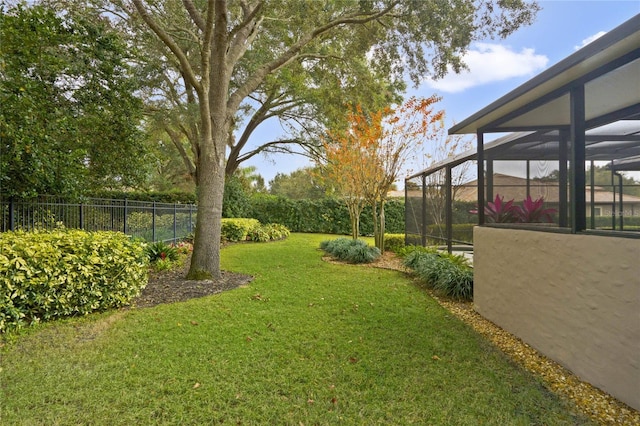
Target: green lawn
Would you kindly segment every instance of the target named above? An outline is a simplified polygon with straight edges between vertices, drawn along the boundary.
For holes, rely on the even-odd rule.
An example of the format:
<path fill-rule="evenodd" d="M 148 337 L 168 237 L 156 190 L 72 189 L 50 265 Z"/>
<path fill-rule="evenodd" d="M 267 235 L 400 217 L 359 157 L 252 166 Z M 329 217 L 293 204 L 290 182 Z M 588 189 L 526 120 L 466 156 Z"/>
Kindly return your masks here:
<path fill-rule="evenodd" d="M 223 268 L 256 276 L 250 286 L 205 298 L 151 308 L 112 312 L 45 325 L 20 336 L 2 352 L 0 423 L 8 425 L 138 425 L 157 424 L 330 425 L 416 424 L 425 425 L 558 425 L 590 424 L 574 415 L 558 398 L 544 389 L 538 380 L 512 363 L 485 340 L 445 310 L 401 273 L 357 266 L 324 263 L 317 245 L 330 236 L 295 234 L 284 242 L 234 245 L 223 250 Z"/>

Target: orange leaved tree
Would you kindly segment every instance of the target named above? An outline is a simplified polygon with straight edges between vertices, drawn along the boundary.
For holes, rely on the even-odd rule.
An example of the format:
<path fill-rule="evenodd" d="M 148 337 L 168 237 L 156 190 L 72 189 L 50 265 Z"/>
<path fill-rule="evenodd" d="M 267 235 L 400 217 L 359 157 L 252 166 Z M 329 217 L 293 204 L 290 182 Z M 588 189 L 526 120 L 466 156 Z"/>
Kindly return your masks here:
<path fill-rule="evenodd" d="M 380 140 L 382 133 L 382 120 L 384 112 L 380 111 L 372 114 L 365 115 L 360 106 L 356 106 L 353 110 L 348 113 L 348 128 L 343 131 L 328 131 L 327 138 L 323 141 L 324 151 L 324 157 L 320 159 L 322 176 L 325 182 L 332 186 L 345 203 L 348 209 L 351 223 L 351 234 L 354 239 L 358 239 L 359 233 L 360 216 L 367 201 L 368 186 L 374 181 L 379 174 L 375 160 L 378 141 Z"/>
<path fill-rule="evenodd" d="M 352 235 L 357 239 L 360 214 L 365 204 L 371 205 L 373 214 L 375 245 L 383 252 L 385 227 L 384 208 L 388 193 L 394 182 L 398 180 L 407 160 L 418 152 L 421 145 L 439 135 L 443 125 L 444 111 L 435 111 L 435 104 L 441 99 L 435 95 L 428 98 L 411 98 L 403 104 L 394 109 L 388 108 L 372 113 L 365 113 L 358 106 L 347 116 L 350 125 L 346 131 L 338 134 L 329 134 L 329 139 L 325 143 L 325 176 L 336 186 L 336 190 L 343 196 L 349 208 L 352 226 Z"/>

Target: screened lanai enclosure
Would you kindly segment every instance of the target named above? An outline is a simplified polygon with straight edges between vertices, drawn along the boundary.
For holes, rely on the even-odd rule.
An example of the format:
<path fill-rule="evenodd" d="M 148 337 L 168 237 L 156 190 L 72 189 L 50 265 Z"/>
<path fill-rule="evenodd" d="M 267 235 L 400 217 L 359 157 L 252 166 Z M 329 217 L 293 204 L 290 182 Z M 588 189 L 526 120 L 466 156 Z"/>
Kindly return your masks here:
<path fill-rule="evenodd" d="M 522 228 L 544 226 L 570 232 L 572 220 L 570 176 L 572 171 L 568 157 L 572 148 L 568 132 L 560 130 L 542 130 L 538 131 L 512 133 L 484 145 L 484 206 L 498 198 L 505 204 L 509 203 L 524 214 L 510 215 L 508 211 L 485 210 L 484 223 L 505 223 Z M 611 231 L 635 233 L 640 236 L 640 118 L 630 115 L 616 122 L 588 130 L 585 139 L 585 161 L 584 212 L 587 230 Z M 479 223 L 477 165 L 477 151 L 473 150 L 439 163 L 406 179 L 405 184 L 405 203 L 406 243 L 417 245 L 437 245 L 459 250 L 470 249 L 473 244 L 473 227 Z M 539 215 L 526 209 L 524 201 L 528 198 L 537 203 L 538 210 L 547 213 Z"/>
<path fill-rule="evenodd" d="M 640 168 L 640 15 L 635 16 L 448 130 L 450 134 L 476 134 L 477 150 L 457 156 L 406 179 L 406 233 L 409 244 L 446 243 L 449 248 L 473 242 L 473 307 L 479 314 L 516 336 L 586 381 L 634 408 L 640 409 L 640 214 L 640 189 L 638 184 Z M 488 134 L 503 136 L 485 143 Z"/>

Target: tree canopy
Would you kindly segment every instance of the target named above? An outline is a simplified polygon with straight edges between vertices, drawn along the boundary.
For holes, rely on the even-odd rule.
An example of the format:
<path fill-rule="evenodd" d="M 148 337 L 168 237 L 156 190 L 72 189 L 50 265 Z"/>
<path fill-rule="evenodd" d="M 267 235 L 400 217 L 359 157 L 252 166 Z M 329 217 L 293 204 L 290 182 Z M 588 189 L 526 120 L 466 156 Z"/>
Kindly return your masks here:
<path fill-rule="evenodd" d="M 326 197 L 329 191 L 322 183 L 320 178 L 321 172 L 317 168 L 305 167 L 294 171 L 288 174 L 281 173 L 277 173 L 273 179 L 269 183 L 269 193 L 291 199 L 321 199 Z"/>

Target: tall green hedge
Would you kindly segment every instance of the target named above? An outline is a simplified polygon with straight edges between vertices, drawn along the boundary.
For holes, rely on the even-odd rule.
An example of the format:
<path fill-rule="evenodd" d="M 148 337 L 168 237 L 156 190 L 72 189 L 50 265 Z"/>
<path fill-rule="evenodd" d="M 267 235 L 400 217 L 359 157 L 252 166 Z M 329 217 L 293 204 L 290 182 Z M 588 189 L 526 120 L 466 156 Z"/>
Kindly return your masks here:
<path fill-rule="evenodd" d="M 85 194 L 89 197 L 111 199 L 127 199 L 131 200 L 153 202 L 175 204 L 173 203 L 184 204 L 197 204 L 197 198 L 195 192 L 172 191 L 162 192 L 127 191 L 103 190 L 101 191 L 95 191 L 89 194 Z"/>
<path fill-rule="evenodd" d="M 337 199 L 330 198 L 319 200 L 296 200 L 264 194 L 256 194 L 250 198 L 250 208 L 247 216 L 257 219 L 262 223 L 278 223 L 284 225 L 293 232 L 326 233 L 347 235 L 351 233 L 351 228 L 348 211 L 344 203 Z M 386 233 L 404 233 L 404 201 L 390 200 L 385 206 L 386 228 Z M 362 235 L 373 235 L 373 230 L 372 210 L 368 207 L 362 212 L 360 231 Z"/>
<path fill-rule="evenodd" d="M 21 231 L 0 233 L 0 332 L 19 328 L 25 325 L 60 317 L 88 314 L 93 311 L 123 306 L 129 303 L 147 283 L 148 261 L 143 245 L 121 233 L 111 232 L 88 232 L 77 230 L 55 230 L 50 231 L 25 232 Z"/>

